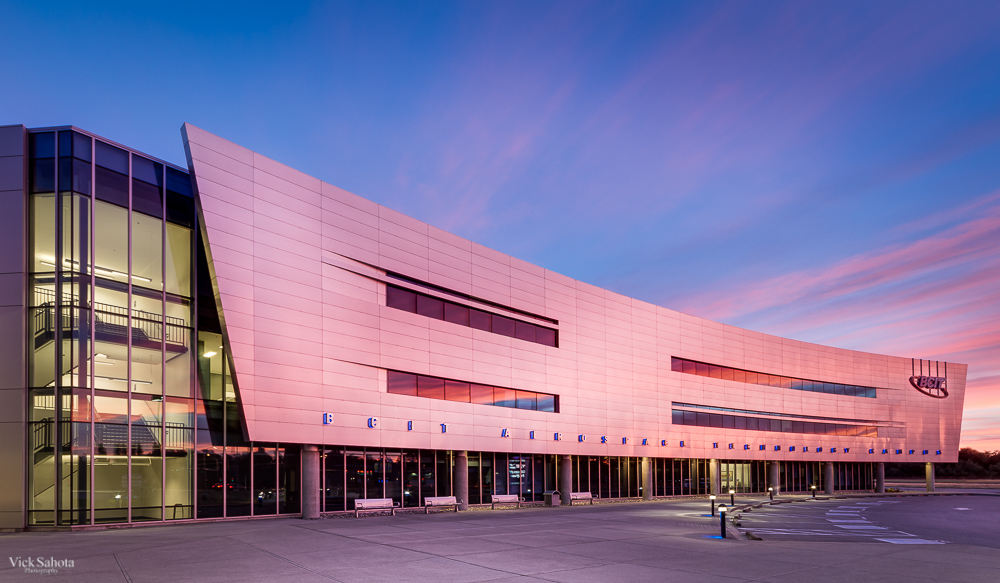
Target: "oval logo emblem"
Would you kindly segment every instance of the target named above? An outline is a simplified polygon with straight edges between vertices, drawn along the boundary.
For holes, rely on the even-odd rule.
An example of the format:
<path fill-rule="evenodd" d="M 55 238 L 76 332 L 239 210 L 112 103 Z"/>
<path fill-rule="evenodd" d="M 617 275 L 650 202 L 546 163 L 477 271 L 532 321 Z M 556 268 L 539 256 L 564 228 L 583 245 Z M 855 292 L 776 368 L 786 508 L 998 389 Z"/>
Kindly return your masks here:
<path fill-rule="evenodd" d="M 942 399 L 948 397 L 948 392 L 946 386 L 946 379 L 943 377 L 917 376 L 910 376 L 909 381 L 913 387 L 922 393 L 930 397 Z"/>

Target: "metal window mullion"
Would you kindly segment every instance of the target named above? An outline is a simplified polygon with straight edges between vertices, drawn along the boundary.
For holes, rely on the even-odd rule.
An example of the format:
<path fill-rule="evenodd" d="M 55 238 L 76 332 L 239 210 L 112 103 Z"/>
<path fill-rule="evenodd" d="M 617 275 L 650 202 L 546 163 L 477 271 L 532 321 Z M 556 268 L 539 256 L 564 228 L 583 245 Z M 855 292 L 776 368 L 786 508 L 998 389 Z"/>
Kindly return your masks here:
<path fill-rule="evenodd" d="M 132 155 L 130 151 L 129 155 L 128 188 L 127 238 L 127 275 L 126 279 L 127 289 L 127 315 L 126 319 L 127 329 L 127 370 L 126 374 L 127 384 L 127 496 L 127 522 L 132 523 L 132 502 L 133 498 L 132 487 L 132 370 L 132 252 L 133 243 L 132 230 L 133 223 L 132 212 Z"/>
<path fill-rule="evenodd" d="M 160 451 L 161 463 L 161 521 L 166 521 L 166 451 L 167 447 L 166 422 L 166 366 L 167 362 L 166 351 L 166 337 L 167 333 L 165 289 L 166 273 L 166 166 L 161 164 L 161 246 L 160 250 L 161 270 L 161 284 L 160 288 L 161 300 L 161 352 L 160 356 L 161 362 L 161 410 L 160 414 L 161 428 L 161 447 Z"/>
<path fill-rule="evenodd" d="M 89 496 L 90 504 L 89 512 L 91 525 L 95 525 L 95 482 L 94 469 L 96 468 L 95 459 L 96 436 L 95 417 L 93 409 L 95 394 L 95 370 L 94 361 L 96 333 L 95 297 L 96 299 L 96 271 L 94 267 L 96 259 L 96 238 L 95 234 L 96 220 L 96 205 L 95 201 L 96 189 L 96 155 L 95 140 L 90 139 L 91 149 L 90 163 L 91 185 L 89 201 L 90 205 L 89 221 L 90 225 L 89 233 L 90 241 L 89 247 L 90 265 L 90 292 L 91 296 L 89 304 L 90 334 L 90 377 L 89 381 L 90 393 L 90 447 Z"/>
<path fill-rule="evenodd" d="M 53 390 L 54 394 L 54 428 L 53 465 L 54 511 L 53 524 L 58 527 L 62 522 L 62 439 L 62 390 L 63 351 L 62 340 L 63 334 L 62 267 L 64 261 L 62 223 L 62 203 L 59 185 L 59 139 L 58 132 L 53 132 L 55 144 L 54 161 L 54 181 L 53 188 L 55 223 L 55 313 L 55 330 L 54 341 L 55 365 Z"/>
<path fill-rule="evenodd" d="M 252 440 L 249 444 L 250 479 L 249 483 L 251 496 L 250 500 L 251 504 L 250 512 L 250 516 L 255 516 L 255 498 L 253 493 L 255 490 L 254 474 L 255 464 L 254 460 L 256 443 L 252 442 Z M 277 465 L 277 449 L 275 446 L 275 461 Z M 277 505 L 277 499 L 276 501 L 276 507 Z"/>

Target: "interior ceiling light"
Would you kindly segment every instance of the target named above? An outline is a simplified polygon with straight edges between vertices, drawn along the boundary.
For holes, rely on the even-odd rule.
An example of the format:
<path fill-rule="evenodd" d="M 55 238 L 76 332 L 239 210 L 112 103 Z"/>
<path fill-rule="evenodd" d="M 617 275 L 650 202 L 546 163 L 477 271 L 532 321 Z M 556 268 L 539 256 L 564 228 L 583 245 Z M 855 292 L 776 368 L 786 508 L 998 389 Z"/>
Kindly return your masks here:
<path fill-rule="evenodd" d="M 216 355 L 217 353 L 213 351 L 211 351 L 204 353 L 202 356 L 205 358 L 210 358 Z"/>

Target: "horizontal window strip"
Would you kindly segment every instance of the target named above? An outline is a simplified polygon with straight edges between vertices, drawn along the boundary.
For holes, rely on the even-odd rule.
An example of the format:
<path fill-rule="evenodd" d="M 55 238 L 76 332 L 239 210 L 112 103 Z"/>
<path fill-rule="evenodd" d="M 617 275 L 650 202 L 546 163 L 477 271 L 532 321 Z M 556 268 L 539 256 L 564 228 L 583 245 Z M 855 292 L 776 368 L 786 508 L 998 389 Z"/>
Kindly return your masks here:
<path fill-rule="evenodd" d="M 867 437 L 878 437 L 877 426 L 836 423 L 826 423 L 770 418 L 763 418 L 696 411 L 688 411 L 672 409 L 672 425 L 682 425 L 753 431 L 765 431 L 786 433 Z"/>
<path fill-rule="evenodd" d="M 796 390 L 857 397 L 877 398 L 877 389 L 872 387 L 817 381 L 779 375 L 774 375 L 699 362 L 672 356 L 672 371 L 676 372 L 751 384 Z"/>
<path fill-rule="evenodd" d="M 556 330 L 477 309 L 392 285 L 387 283 L 386 304 L 389 307 L 509 337 L 553 347 L 558 346 L 558 334 Z"/>
<path fill-rule="evenodd" d="M 672 402 L 672 407 L 679 407 L 699 409 L 720 412 L 745 414 L 757 416 L 780 417 L 790 417 L 800 419 L 804 419 L 845 423 L 878 424 L 879 421 L 867 419 L 854 419 L 784 413 L 757 411 L 715 406 L 704 405 L 676 402 Z"/>
<path fill-rule="evenodd" d="M 517 389 L 506 388 L 389 370 L 387 377 L 387 393 L 460 402 L 559 413 L 559 399 L 557 395 Z"/>

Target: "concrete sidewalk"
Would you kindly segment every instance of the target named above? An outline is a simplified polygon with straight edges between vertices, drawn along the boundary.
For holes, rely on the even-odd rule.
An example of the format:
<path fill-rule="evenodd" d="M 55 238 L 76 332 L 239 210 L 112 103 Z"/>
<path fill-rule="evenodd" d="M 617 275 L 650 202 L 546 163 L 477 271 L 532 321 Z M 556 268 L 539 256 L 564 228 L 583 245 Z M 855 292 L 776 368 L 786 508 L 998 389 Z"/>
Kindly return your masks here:
<path fill-rule="evenodd" d="M 705 498 L 620 504 L 383 517 L 325 519 L 321 520 L 275 519 L 63 533 L 21 533 L 0 535 L 0 581 L 36 581 L 42 575 L 11 564 L 10 558 L 72 560 L 74 566 L 61 568 L 47 580 L 111 582 L 207 581 L 328 582 L 425 581 L 439 583 L 454 581 L 512 581 L 588 582 L 623 581 L 734 582 L 739 581 L 826 582 L 905 581 L 909 583 L 952 581 L 994 583 L 1000 579 L 1000 550 L 953 544 L 930 548 L 867 543 L 755 542 L 734 536 L 720 540 L 718 518 L 708 517 L 709 503 Z M 761 503 L 767 497 L 737 497 L 737 502 Z"/>

